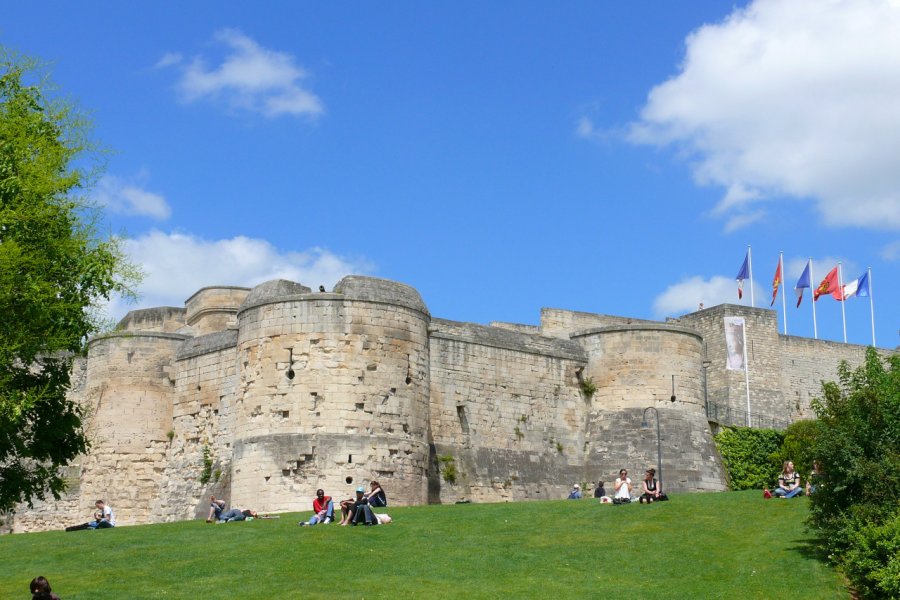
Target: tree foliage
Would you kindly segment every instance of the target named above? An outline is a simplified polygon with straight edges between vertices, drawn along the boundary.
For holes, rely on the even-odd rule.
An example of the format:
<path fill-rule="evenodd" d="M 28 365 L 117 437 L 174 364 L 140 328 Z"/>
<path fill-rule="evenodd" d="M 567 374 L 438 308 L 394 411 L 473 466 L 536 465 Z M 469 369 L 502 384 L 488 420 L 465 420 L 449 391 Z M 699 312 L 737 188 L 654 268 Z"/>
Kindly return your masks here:
<path fill-rule="evenodd" d="M 820 462 L 822 473 L 817 479 L 817 491 L 811 498 L 811 523 L 821 530 L 823 543 L 831 556 L 841 564 L 858 591 L 868 598 L 896 598 L 900 592 L 900 458 L 900 354 L 882 362 L 874 348 L 869 348 L 863 365 L 852 371 L 844 362 L 839 369 L 839 381 L 823 383 L 823 396 L 812 404 L 819 418 L 814 457 Z"/>
<path fill-rule="evenodd" d="M 783 443 L 777 456 L 778 472 L 780 472 L 784 461 L 790 460 L 794 463 L 795 469 L 801 476 L 803 482 L 807 481 L 811 474 L 814 457 L 814 447 L 818 430 L 818 423 L 814 420 L 807 420 L 796 421 L 785 429 Z"/>
<path fill-rule="evenodd" d="M 126 261 L 117 238 L 100 239 L 94 227 L 100 214 L 84 200 L 84 188 L 90 181 L 93 149 L 88 140 L 88 125 L 70 103 L 49 99 L 46 80 L 28 83 L 42 73 L 34 61 L 18 58 L 0 48 L 0 315 L 0 451 L 0 511 L 12 509 L 19 502 L 45 498 L 48 492 L 57 498 L 65 485 L 59 469 L 86 449 L 79 407 L 67 399 L 72 356 L 81 350 L 85 339 L 97 329 L 96 305 L 113 294 L 129 296 L 139 273 Z"/>
<path fill-rule="evenodd" d="M 770 487 L 777 481 L 777 474 L 781 472 L 780 451 L 784 437 L 778 430 L 741 427 L 726 427 L 716 434 L 715 439 L 729 478 L 730 490 L 761 489 L 766 486 Z"/>

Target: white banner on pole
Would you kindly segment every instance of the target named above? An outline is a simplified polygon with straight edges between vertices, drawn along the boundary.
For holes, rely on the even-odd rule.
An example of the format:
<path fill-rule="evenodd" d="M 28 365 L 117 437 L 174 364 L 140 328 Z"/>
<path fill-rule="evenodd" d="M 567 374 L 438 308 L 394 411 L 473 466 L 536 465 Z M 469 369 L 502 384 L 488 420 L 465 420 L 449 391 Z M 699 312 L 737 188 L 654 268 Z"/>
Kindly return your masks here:
<path fill-rule="evenodd" d="M 745 352 L 744 317 L 725 317 L 724 321 L 726 348 L 727 353 L 726 358 L 726 369 L 736 371 L 745 371 Z"/>

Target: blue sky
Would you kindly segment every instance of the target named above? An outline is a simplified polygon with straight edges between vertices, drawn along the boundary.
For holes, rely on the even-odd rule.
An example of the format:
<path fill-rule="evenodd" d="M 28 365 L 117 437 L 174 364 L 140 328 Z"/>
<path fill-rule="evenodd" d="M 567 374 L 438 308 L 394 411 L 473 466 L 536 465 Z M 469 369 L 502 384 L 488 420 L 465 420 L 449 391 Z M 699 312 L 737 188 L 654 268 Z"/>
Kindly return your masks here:
<path fill-rule="evenodd" d="M 177 305 L 205 285 L 253 285 L 279 276 L 328 289 L 349 272 L 400 280 L 418 289 L 434 316 L 463 321 L 537 323 L 541 306 L 658 319 L 725 302 L 737 303 L 735 276 L 752 244 L 756 306 L 768 305 L 779 250 L 785 255 L 789 334 L 813 336 L 809 292 L 795 309 L 793 289 L 807 256 L 813 258 L 816 281 L 840 260 L 847 281 L 872 268 L 878 346 L 898 345 L 900 276 L 900 6 L 889 1 L 772 0 L 751 2 L 575 2 L 213 3 L 12 3 L 0 18 L 0 44 L 50 62 L 54 82 L 93 117 L 95 139 L 110 149 L 105 174 L 91 194 L 105 206 L 108 232 L 127 231 L 129 252 L 147 273 L 139 306 Z M 869 299 L 846 301 L 848 341 L 871 344 Z M 826 296 L 817 303 L 819 338 L 842 340 L 840 304 Z M 119 317 L 128 309 L 115 302 L 110 309 Z"/>

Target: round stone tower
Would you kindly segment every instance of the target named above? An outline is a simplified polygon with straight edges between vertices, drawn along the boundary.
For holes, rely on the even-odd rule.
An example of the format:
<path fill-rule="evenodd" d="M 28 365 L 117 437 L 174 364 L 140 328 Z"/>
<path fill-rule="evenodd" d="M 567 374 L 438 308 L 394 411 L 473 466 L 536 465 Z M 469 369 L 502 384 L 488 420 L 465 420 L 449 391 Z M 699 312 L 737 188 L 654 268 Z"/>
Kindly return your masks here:
<path fill-rule="evenodd" d="M 249 288 L 229 286 L 204 287 L 192 295 L 185 303 L 186 312 L 185 317 L 186 324 L 192 327 L 197 335 L 203 335 L 224 330 L 236 325 L 236 314 L 239 307 L 250 292 Z"/>
<path fill-rule="evenodd" d="M 644 469 L 652 467 L 659 469 L 657 453 L 661 448 L 663 484 L 668 491 L 724 490 L 724 474 L 706 418 L 702 386 L 702 336 L 692 329 L 668 324 L 642 323 L 626 325 L 601 327 L 576 332 L 570 336 L 584 347 L 588 355 L 588 363 L 582 376 L 595 383 L 596 391 L 591 399 L 594 418 L 591 429 L 592 451 L 587 463 L 598 470 L 601 478 L 611 478 L 621 468 L 627 468 L 638 490 Z M 660 445 L 657 444 L 657 414 L 659 419 Z M 616 463 L 610 462 L 610 457 L 616 457 Z"/>
<path fill-rule="evenodd" d="M 238 381 L 232 478 L 232 503 L 267 511 L 308 510 L 317 487 L 336 498 L 351 496 L 352 489 L 378 479 L 394 503 L 415 504 L 427 502 L 426 470 L 428 457 L 429 388 L 428 311 L 419 294 L 410 286 L 374 278 L 350 275 L 339 282 L 332 293 L 313 293 L 307 287 L 280 279 L 254 287 L 238 311 Z"/>
<path fill-rule="evenodd" d="M 156 516 L 153 510 L 165 472 L 169 433 L 172 429 L 172 407 L 174 383 L 171 367 L 177 347 L 188 337 L 172 332 L 184 326 L 184 310 L 170 307 L 131 311 L 121 322 L 118 330 L 89 341 L 89 357 L 84 392 L 84 402 L 89 408 L 84 425 L 92 446 L 81 464 L 83 469 L 80 499 L 82 514 L 91 514 L 94 500 L 103 499 L 113 507 L 120 524 L 154 523 Z"/>

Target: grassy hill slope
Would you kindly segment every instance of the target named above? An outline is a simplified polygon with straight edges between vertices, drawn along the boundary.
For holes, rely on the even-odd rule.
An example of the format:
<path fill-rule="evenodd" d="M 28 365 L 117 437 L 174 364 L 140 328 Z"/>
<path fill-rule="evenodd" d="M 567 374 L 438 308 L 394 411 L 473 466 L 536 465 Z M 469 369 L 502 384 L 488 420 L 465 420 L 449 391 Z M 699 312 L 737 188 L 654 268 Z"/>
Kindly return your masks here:
<path fill-rule="evenodd" d="M 239 598 L 535 598 L 539 597 L 770 598 L 792 591 L 793 598 L 849 598 L 839 574 L 815 556 L 805 524 L 808 500 L 763 500 L 759 492 L 674 495 L 672 502 L 649 505 L 602 506 L 592 499 L 473 505 L 428 506 L 386 509 L 396 522 L 379 527 L 296 526 L 301 515 L 284 515 L 279 519 L 217 525 L 200 521 L 66 533 L 61 531 L 0 537 L 0 598 L 28 598 L 27 586 L 33 576 L 45 575 L 63 600 Z"/>

